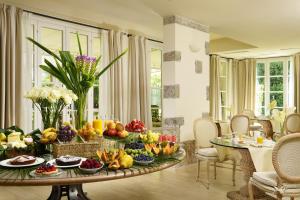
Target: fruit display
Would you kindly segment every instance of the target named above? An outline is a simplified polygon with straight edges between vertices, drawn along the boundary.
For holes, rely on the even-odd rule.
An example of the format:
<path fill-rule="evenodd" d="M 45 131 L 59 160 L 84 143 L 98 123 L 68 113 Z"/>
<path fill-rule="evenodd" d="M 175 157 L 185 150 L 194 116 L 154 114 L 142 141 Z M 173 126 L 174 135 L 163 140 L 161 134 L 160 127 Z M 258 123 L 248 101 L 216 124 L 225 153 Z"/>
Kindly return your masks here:
<path fill-rule="evenodd" d="M 54 128 L 48 128 L 46 129 L 42 132 L 42 134 L 40 140 L 41 143 L 44 144 L 50 144 L 55 142 L 57 138 L 57 130 Z"/>
<path fill-rule="evenodd" d="M 126 153 L 134 158 L 140 155 L 146 155 L 144 156 L 154 157 L 154 154 L 151 152 L 149 152 L 144 149 L 125 149 L 125 151 Z"/>
<path fill-rule="evenodd" d="M 146 134 L 140 134 L 139 136 L 143 143 L 149 144 L 153 143 L 157 143 L 158 142 L 160 137 L 160 133 L 156 133 L 151 131 L 150 129 Z"/>
<path fill-rule="evenodd" d="M 144 149 L 144 144 L 141 142 L 133 142 L 129 143 L 126 143 L 124 148 L 127 149 L 133 149 L 131 150 L 140 149 Z"/>
<path fill-rule="evenodd" d="M 122 138 L 126 138 L 128 136 L 128 132 L 124 129 L 124 125 L 120 122 L 115 122 L 112 120 L 110 120 L 106 122 L 106 127 L 103 133 L 104 136 L 115 137 Z"/>
<path fill-rule="evenodd" d="M 164 143 L 165 142 L 169 142 L 176 143 L 177 139 L 176 140 L 176 135 L 173 135 L 163 134 L 159 136 L 159 142 Z"/>
<path fill-rule="evenodd" d="M 133 164 L 133 158 L 129 155 L 127 155 L 123 149 L 118 149 L 120 150 L 111 150 L 107 152 L 106 150 L 102 151 L 98 150 L 97 153 L 98 156 L 100 160 L 104 162 L 107 166 L 108 164 L 108 169 L 115 170 L 122 168 L 123 169 L 130 168 Z"/>
<path fill-rule="evenodd" d="M 146 131 L 146 128 L 144 127 L 144 123 L 136 119 L 133 120 L 125 126 L 125 130 L 129 132 L 131 132 L 142 133 Z"/>
<path fill-rule="evenodd" d="M 102 164 L 98 161 L 94 159 L 88 159 L 84 161 L 83 160 L 80 166 L 80 168 L 89 169 L 98 169 L 102 167 Z"/>
<path fill-rule="evenodd" d="M 95 129 L 93 127 L 91 123 L 87 122 L 82 128 L 78 130 L 78 135 L 79 135 L 84 138 L 84 140 L 88 141 L 92 139 L 94 139 L 94 137 L 95 137 L 97 133 Z"/>
<path fill-rule="evenodd" d="M 65 142 L 63 143 L 70 142 L 71 142 L 74 137 L 75 137 L 77 133 L 75 129 L 73 129 L 71 125 L 68 123 L 63 123 L 65 124 L 61 126 L 58 131 L 57 138 L 60 142 Z"/>
<path fill-rule="evenodd" d="M 165 143 L 155 144 L 145 144 L 145 148 L 147 152 L 151 152 L 156 155 L 158 156 L 160 155 L 169 156 L 173 154 L 178 151 L 179 147 L 180 146 L 176 143 L 170 142 L 163 142 Z"/>
<path fill-rule="evenodd" d="M 139 155 L 135 157 L 134 156 L 134 161 L 140 161 L 149 162 L 154 161 L 154 158 L 153 157 L 142 154 Z"/>
<path fill-rule="evenodd" d="M 47 163 L 43 163 L 42 165 L 35 170 L 35 174 L 38 175 L 50 175 L 58 173 L 58 169 L 53 165 L 49 163 L 45 164 Z"/>

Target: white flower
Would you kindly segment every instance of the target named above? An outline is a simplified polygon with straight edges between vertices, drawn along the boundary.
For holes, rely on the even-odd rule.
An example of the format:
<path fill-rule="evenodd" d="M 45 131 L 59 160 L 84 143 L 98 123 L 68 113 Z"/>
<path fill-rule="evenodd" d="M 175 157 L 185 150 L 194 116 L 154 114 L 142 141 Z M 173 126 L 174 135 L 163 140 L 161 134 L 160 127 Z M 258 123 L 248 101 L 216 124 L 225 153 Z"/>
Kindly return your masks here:
<path fill-rule="evenodd" d="M 65 95 L 64 94 L 63 99 L 66 105 L 67 104 L 68 105 L 72 103 L 72 99 L 69 95 Z"/>
<path fill-rule="evenodd" d="M 50 86 L 46 86 L 42 87 L 33 87 L 24 97 L 30 99 L 35 102 L 36 101 L 39 99 L 42 100 L 46 99 L 47 100 L 51 103 L 56 103 L 59 99 L 63 99 L 63 100 L 66 104 L 70 104 L 73 102 L 71 101 L 76 101 L 78 98 L 72 91 L 65 88 L 53 87 L 54 86 L 48 87 Z"/>
<path fill-rule="evenodd" d="M 50 92 L 49 88 L 45 87 L 46 88 L 42 88 L 40 89 L 39 98 L 42 99 L 47 99 L 50 93 Z"/>

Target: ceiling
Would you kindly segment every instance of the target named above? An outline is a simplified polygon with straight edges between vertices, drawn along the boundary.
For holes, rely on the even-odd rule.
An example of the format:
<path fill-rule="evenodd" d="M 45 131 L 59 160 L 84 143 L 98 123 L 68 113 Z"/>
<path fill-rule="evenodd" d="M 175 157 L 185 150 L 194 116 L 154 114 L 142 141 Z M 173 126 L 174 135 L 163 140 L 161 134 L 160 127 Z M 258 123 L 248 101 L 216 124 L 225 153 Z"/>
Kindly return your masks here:
<path fill-rule="evenodd" d="M 174 15 L 179 15 L 196 20 L 200 23 L 210 26 L 210 31 L 214 33 L 212 39 L 220 39 L 222 36 L 246 43 L 252 46 L 258 47 L 242 53 L 232 54 L 225 52 L 229 56 L 239 56 L 237 57 L 249 56 L 260 57 L 263 51 L 264 56 L 286 55 L 300 51 L 300 0 L 253 0 L 249 1 L 233 0 L 173 0 L 141 0 L 161 16 Z M 219 53 L 224 55 L 224 52 Z"/>
<path fill-rule="evenodd" d="M 0 2 L 7 2 L 21 7 L 30 10 L 58 17 L 104 27 L 115 27 L 130 32 L 137 32 L 142 33 L 153 39 L 163 40 L 163 30 L 162 17 L 170 15 L 180 15 L 197 21 L 202 24 L 210 26 L 211 34 L 211 38 L 215 51 L 211 52 L 230 57 L 268 57 L 286 55 L 290 55 L 300 50 L 300 0 L 253 0 L 249 1 L 235 0 L 125 0 L 58 0 L 0 0 Z"/>

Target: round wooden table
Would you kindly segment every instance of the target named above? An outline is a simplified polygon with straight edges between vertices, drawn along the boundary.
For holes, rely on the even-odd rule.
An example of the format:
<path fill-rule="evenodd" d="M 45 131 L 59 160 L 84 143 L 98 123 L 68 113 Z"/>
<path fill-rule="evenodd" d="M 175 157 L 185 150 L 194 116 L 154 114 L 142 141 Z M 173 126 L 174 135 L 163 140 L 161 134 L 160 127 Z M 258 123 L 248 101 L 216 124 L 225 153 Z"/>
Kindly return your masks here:
<path fill-rule="evenodd" d="M 240 165 L 242 172 L 243 170 L 244 178 L 245 182 L 246 180 L 246 185 L 244 185 L 237 191 L 231 191 L 227 192 L 227 198 L 234 200 L 247 200 L 249 199 L 248 188 L 248 184 L 250 177 L 252 177 L 253 172 L 257 171 L 256 170 L 249 151 L 247 147 L 242 145 L 236 144 L 223 139 L 224 138 L 216 138 L 210 141 L 213 145 L 221 146 L 222 147 L 229 148 L 233 151 L 238 151 L 241 156 Z M 253 190 L 255 200 L 256 199 L 260 199 L 264 200 L 273 199 L 260 190 L 254 187 Z"/>
<path fill-rule="evenodd" d="M 160 171 L 174 166 L 179 163 L 184 159 L 185 155 L 185 151 L 181 150 L 181 154 L 176 156 L 176 159 L 170 159 L 163 161 L 159 163 L 155 163 L 150 166 L 141 166 L 135 165 L 129 169 L 124 169 L 112 171 L 113 170 L 103 169 L 95 174 L 91 175 L 84 174 L 77 168 L 63 169 L 63 173 L 58 176 L 48 177 L 32 177 L 28 173 L 38 167 L 22 168 L 19 172 L 14 169 L 0 167 L 0 186 L 52 186 L 52 190 L 48 200 L 60 200 L 62 196 L 67 196 L 69 200 L 87 200 L 89 199 L 83 191 L 82 185 L 85 183 L 97 182 L 113 180 L 126 178 L 143 175 L 151 173 Z"/>

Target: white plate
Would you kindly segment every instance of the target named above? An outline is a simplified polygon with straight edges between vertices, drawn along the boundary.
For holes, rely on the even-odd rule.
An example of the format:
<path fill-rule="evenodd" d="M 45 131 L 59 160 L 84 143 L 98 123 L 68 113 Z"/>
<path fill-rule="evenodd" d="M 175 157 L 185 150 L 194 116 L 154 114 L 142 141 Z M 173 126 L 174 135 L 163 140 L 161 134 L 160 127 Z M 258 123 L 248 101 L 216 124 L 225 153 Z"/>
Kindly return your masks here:
<path fill-rule="evenodd" d="M 79 163 L 75 165 L 71 165 L 65 166 L 57 165 L 55 161 L 55 159 L 53 159 L 47 162 L 48 163 L 55 165 L 55 167 L 60 168 L 72 168 L 77 167 L 81 165 L 81 162 L 86 160 L 86 158 L 81 158 L 81 159 L 80 163 Z"/>
<path fill-rule="evenodd" d="M 30 164 L 24 165 L 14 165 L 10 164 L 10 161 L 14 159 L 14 158 L 4 160 L 0 162 L 0 165 L 6 167 L 17 168 L 26 167 L 38 165 L 44 162 L 45 160 L 43 158 L 37 157 L 36 158 L 35 162 Z"/>
<path fill-rule="evenodd" d="M 84 173 L 89 174 L 93 174 L 99 171 L 103 168 L 104 164 L 103 165 L 102 163 L 100 168 L 86 169 L 88 168 L 81 168 L 79 165 L 79 169 Z"/>
<path fill-rule="evenodd" d="M 37 174 L 36 175 L 35 170 L 32 171 L 28 174 L 33 177 L 50 177 L 57 176 L 63 173 L 63 171 L 62 170 L 58 170 L 58 172 L 54 174 L 45 175 L 41 174 Z"/>

